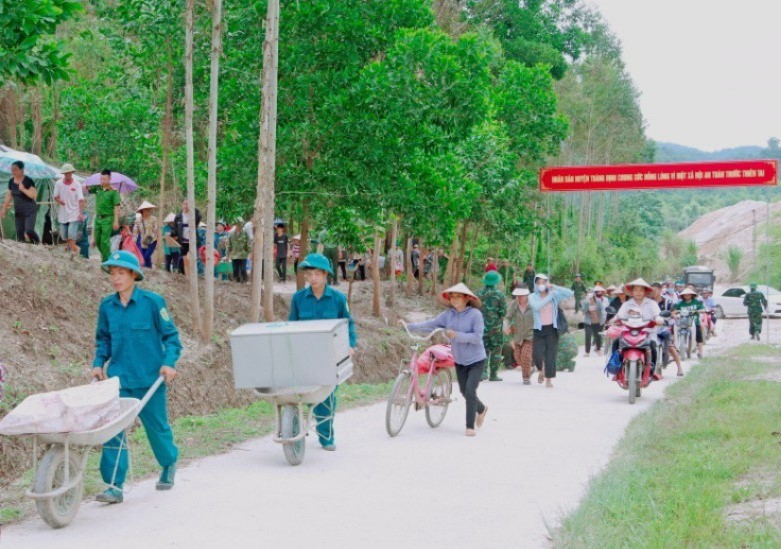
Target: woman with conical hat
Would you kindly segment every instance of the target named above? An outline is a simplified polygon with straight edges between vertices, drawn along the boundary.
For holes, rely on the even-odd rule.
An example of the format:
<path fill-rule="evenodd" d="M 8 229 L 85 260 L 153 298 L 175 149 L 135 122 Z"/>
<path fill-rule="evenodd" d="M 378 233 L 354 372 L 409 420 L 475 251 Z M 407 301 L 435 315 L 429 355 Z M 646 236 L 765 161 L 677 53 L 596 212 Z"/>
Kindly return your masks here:
<path fill-rule="evenodd" d="M 621 320 L 628 320 L 630 310 L 634 310 L 639 311 L 643 319 L 649 322 L 653 320 L 658 325 L 662 324 L 663 320 L 660 316 L 660 309 L 656 301 L 650 297 L 654 288 L 640 277 L 624 286 L 625 293 L 629 296 L 618 311 L 615 317 Z M 646 366 L 646 370 L 643 374 L 643 382 L 646 383 L 651 372 L 654 371 L 653 364 L 656 364 L 657 358 L 656 330 L 654 327 L 650 339 L 652 358 L 652 364 Z M 654 373 L 654 378 L 659 379 L 661 376 Z M 617 347 L 618 341 L 614 342 L 614 349 Z"/>
<path fill-rule="evenodd" d="M 698 357 L 702 359 L 703 351 L 703 338 L 700 320 L 700 312 L 706 310 L 703 302 L 697 299 L 698 295 L 693 289 L 686 287 L 679 295 L 680 300 L 674 306 L 674 314 L 676 318 L 679 313 L 684 310 L 688 311 L 694 320 L 695 332 L 695 336 L 698 352 Z"/>
<path fill-rule="evenodd" d="M 143 266 L 147 268 L 152 268 L 152 258 L 157 245 L 159 234 L 158 219 L 152 215 L 157 206 L 147 201 L 143 201 L 141 205 L 137 208 L 136 212 L 142 214 L 137 217 L 133 226 L 133 238 L 143 257 Z"/>
<path fill-rule="evenodd" d="M 449 304 L 449 308 L 431 320 L 407 325 L 410 331 L 427 332 L 444 327 L 446 336 L 450 339 L 459 388 L 466 401 L 466 436 L 476 436 L 475 426 L 482 427 L 488 409 L 477 396 L 477 390 L 485 367 L 486 353 L 483 342 L 484 324 L 483 316 L 479 309 L 482 305 L 480 299 L 462 282 L 443 291 L 441 296 Z"/>

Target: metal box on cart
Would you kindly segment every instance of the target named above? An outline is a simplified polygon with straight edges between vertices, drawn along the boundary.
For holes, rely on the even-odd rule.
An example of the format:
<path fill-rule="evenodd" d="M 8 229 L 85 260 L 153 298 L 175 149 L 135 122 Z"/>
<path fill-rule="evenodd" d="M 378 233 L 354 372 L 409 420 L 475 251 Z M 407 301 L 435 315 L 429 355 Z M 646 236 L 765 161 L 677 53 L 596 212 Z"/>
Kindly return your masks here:
<path fill-rule="evenodd" d="M 353 374 L 353 364 L 350 358 L 348 319 L 325 320 L 299 321 L 245 324 L 230 333 L 235 387 L 239 389 L 250 388 L 275 390 L 293 387 L 339 385 Z"/>

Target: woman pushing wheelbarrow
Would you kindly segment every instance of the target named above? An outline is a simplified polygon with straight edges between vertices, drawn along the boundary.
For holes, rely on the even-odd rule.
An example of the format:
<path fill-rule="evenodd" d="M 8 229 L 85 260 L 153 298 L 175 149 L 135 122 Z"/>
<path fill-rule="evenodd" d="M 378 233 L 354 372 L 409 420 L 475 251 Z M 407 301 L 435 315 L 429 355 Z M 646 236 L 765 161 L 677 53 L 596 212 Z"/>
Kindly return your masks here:
<path fill-rule="evenodd" d="M 173 487 L 178 450 L 174 443 L 172 430 L 167 415 L 166 385 L 176 377 L 175 364 L 181 353 L 181 345 L 177 330 L 170 316 L 163 297 L 153 292 L 136 287 L 136 282 L 144 279 L 137 257 L 126 251 L 118 251 L 110 255 L 108 260 L 102 263 L 102 269 L 109 274 L 110 281 L 116 292 L 104 298 L 100 304 L 96 334 L 96 347 L 92 376 L 100 380 L 116 376 L 120 379 L 120 397 L 143 398 L 161 375 L 165 381 L 151 395 L 139 414 L 155 457 L 163 469 L 156 486 L 158 490 L 167 490 Z M 96 497 L 98 501 L 106 503 L 122 503 L 123 489 L 129 462 L 125 434 L 121 432 L 104 445 L 100 465 L 101 476 L 108 488 Z"/>

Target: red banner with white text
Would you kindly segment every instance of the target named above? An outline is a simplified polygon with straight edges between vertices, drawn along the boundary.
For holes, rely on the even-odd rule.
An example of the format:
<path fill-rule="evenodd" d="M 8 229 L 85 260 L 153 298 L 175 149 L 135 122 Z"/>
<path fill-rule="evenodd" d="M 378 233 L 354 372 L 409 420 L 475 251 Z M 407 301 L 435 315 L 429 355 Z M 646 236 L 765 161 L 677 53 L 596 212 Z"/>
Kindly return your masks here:
<path fill-rule="evenodd" d="M 575 191 L 645 190 L 652 189 L 695 188 L 738 186 L 775 186 L 778 181 L 778 160 L 746 160 L 744 161 L 731 161 L 661 164 L 635 164 L 617 165 L 552 167 L 540 169 L 539 180 L 540 192 Z"/>

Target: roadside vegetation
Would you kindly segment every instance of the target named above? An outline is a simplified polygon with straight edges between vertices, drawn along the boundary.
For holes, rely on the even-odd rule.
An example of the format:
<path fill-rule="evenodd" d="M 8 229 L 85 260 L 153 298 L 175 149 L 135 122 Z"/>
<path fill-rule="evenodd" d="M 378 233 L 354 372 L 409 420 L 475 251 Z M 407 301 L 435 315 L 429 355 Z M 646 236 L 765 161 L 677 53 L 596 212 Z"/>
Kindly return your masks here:
<path fill-rule="evenodd" d="M 764 345 L 743 345 L 720 357 L 705 359 L 686 379 L 668 388 L 666 398 L 632 422 L 606 470 L 593 480 L 581 505 L 554 534 L 554 545 L 561 548 L 598 547 L 781 547 L 781 475 L 777 465 L 781 456 L 781 401 L 778 397 L 781 378 L 781 348 Z"/>

